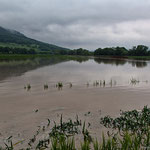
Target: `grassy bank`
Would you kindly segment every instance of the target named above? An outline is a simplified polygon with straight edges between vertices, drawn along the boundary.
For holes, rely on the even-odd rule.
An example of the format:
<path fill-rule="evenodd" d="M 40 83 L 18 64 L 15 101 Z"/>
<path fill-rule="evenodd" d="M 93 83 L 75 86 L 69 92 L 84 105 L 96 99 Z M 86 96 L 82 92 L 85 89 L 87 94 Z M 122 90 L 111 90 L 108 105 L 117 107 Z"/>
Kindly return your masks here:
<path fill-rule="evenodd" d="M 145 60 L 150 60 L 150 56 L 104 56 L 106 55 L 98 56 L 88 56 L 72 55 L 60 55 L 44 54 L 0 54 L 0 60 L 18 60 L 32 58 L 30 59 L 38 57 L 48 58 L 52 57 L 56 56 L 54 57 L 66 58 L 70 59 L 74 60 L 72 59 L 78 59 L 76 58 L 81 59 L 81 58 L 83 59 L 87 59 L 91 57 L 102 58 L 107 58 L 122 59 L 130 59 Z"/>
<path fill-rule="evenodd" d="M 110 56 L 102 55 L 100 56 L 96 56 L 94 57 L 101 58 L 109 58 L 112 59 L 110 58 L 119 59 L 130 59 L 143 60 L 150 60 L 150 56 Z"/>
<path fill-rule="evenodd" d="M 150 56 L 129 56 L 126 58 L 131 59 L 144 60 L 150 60 Z"/>
<path fill-rule="evenodd" d="M 105 126 L 106 128 L 110 128 L 109 132 L 102 135 L 101 141 L 97 139 L 90 134 L 90 123 L 85 123 L 87 122 L 80 120 L 77 115 L 75 120 L 68 119 L 70 120 L 64 122 L 61 114 L 60 121 L 59 123 L 53 122 L 49 119 L 47 121 L 47 125 L 39 127 L 35 134 L 28 142 L 28 147 L 22 149 L 30 150 L 32 149 L 45 150 L 43 149 L 56 150 L 92 150 L 90 149 L 97 150 L 133 150 L 150 149 L 150 109 L 146 105 L 142 110 L 138 111 L 138 110 L 127 111 L 125 112 L 121 112 L 119 117 L 115 118 L 111 118 L 110 116 L 106 116 L 100 119 L 100 124 Z M 13 137 L 11 136 L 5 140 L 5 147 L 0 148 L 2 150 L 11 150 L 16 149 L 17 145 L 24 141 L 18 141 L 17 143 L 13 143 Z M 48 134 L 43 138 L 39 138 L 44 133 Z M 76 138 L 79 134 L 81 138 Z"/>
<path fill-rule="evenodd" d="M 36 54 L 32 55 L 28 54 L 30 55 L 20 54 L 0 54 L 0 60 L 17 60 L 26 59 L 30 59 L 38 57 L 52 57 L 52 55 L 44 55 Z"/>
<path fill-rule="evenodd" d="M 64 59 L 66 59 L 71 60 L 69 59 L 76 60 L 86 60 L 90 57 L 86 56 L 77 56 L 63 55 L 57 55 L 43 54 L 25 54 L 27 55 L 23 54 L 0 54 L 0 60 L 15 60 L 30 59 L 39 57 L 44 58 L 49 58 L 56 57 Z"/>

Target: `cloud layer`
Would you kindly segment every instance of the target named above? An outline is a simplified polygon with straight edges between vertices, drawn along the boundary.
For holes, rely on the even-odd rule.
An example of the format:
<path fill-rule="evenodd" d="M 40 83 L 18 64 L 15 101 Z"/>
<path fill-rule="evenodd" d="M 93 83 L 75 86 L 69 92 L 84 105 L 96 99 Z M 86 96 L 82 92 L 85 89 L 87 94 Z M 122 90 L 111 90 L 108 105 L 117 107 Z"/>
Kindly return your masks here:
<path fill-rule="evenodd" d="M 17 30 L 21 32 L 30 37 L 50 43 L 66 47 L 73 48 L 77 48 L 81 47 L 93 50 L 99 47 L 114 46 L 123 46 L 130 47 L 139 44 L 144 44 L 150 46 L 150 14 L 149 16 L 150 1 L 148 0 L 94 0 L 33 0 L 35 1 L 27 0 L 0 0 L 0 26 L 8 28 Z"/>

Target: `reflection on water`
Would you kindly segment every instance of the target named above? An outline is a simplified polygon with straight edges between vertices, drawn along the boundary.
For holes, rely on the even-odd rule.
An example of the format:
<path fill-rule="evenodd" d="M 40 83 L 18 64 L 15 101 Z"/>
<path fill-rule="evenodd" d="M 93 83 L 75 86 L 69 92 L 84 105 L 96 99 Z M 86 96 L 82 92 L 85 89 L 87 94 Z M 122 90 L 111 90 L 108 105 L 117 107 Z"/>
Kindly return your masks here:
<path fill-rule="evenodd" d="M 104 64 L 109 64 L 118 66 L 121 65 L 125 65 L 127 63 L 131 64 L 133 67 L 142 68 L 142 67 L 146 67 L 147 66 L 147 62 L 146 61 L 134 60 L 120 59 L 105 58 L 94 58 L 95 62 L 97 62 L 99 64 L 103 63 Z"/>
<path fill-rule="evenodd" d="M 21 60 L 5 61 L 1 61 L 0 64 L 0 80 L 3 80 L 8 77 L 16 76 L 20 76 L 24 73 L 28 71 L 33 70 L 40 67 L 47 65 L 50 65 L 55 64 L 59 62 L 57 59 L 46 59 L 40 58 L 36 58 L 34 59 Z"/>
<path fill-rule="evenodd" d="M 50 65 L 55 65 L 53 64 L 61 63 L 67 61 L 73 60 L 78 62 L 81 63 L 87 61 L 88 61 L 89 58 L 85 57 L 80 58 L 80 57 L 75 58 L 74 56 L 74 58 L 68 57 L 64 58 L 66 57 L 58 57 L 58 56 L 56 57 L 54 56 L 49 58 L 45 57 L 39 57 L 32 59 L 16 60 L 8 60 L 8 61 L 6 60 L 0 61 L 0 81 L 6 79 L 7 77 L 20 76 L 26 72 L 42 67 Z"/>
<path fill-rule="evenodd" d="M 95 111 L 100 110 L 106 114 L 118 114 L 119 110 L 139 109 L 142 106 L 150 104 L 149 98 L 150 96 L 150 69 L 150 65 L 149 61 L 141 61 L 121 59 L 78 57 L 53 57 L 49 58 L 38 58 L 21 60 L 5 61 L 0 61 L 0 124 L 2 135 L 8 137 L 15 134 L 22 133 L 24 139 L 24 134 L 29 135 L 36 130 L 35 127 L 39 125 L 43 119 L 51 117 L 53 121 L 57 113 L 70 115 L 72 112 L 72 115 L 91 110 Z M 94 124 L 97 122 L 96 117 L 92 113 L 92 119 L 94 126 L 94 129 L 97 129 L 97 125 Z M 35 114 L 35 110 L 39 110 L 39 112 Z M 57 108 L 66 108 L 64 109 L 55 109 Z"/>
<path fill-rule="evenodd" d="M 147 62 L 143 61 L 129 61 L 129 65 L 131 63 L 133 67 L 142 68 L 147 66 Z"/>
<path fill-rule="evenodd" d="M 95 62 L 97 62 L 99 64 L 107 64 L 119 66 L 117 65 L 123 65 L 127 63 L 128 62 L 124 59 L 116 59 L 104 58 L 100 58 L 96 57 L 98 58 L 94 58 Z"/>
<path fill-rule="evenodd" d="M 59 82 L 59 81 L 67 83 L 72 82 L 76 84 L 93 84 L 97 79 L 99 83 L 101 79 L 103 83 L 105 80 L 107 85 L 108 84 L 116 82 L 121 85 L 129 84 L 131 78 L 135 77 L 134 78 L 143 82 L 149 80 L 149 75 L 148 77 L 149 71 L 149 66 L 147 61 L 143 61 L 123 59 L 101 58 L 96 57 L 92 58 L 88 57 L 59 57 L 54 56 L 52 57 L 39 57 L 32 59 L 19 60 L 7 61 L 0 61 L 0 81 L 2 81 L 11 77 L 22 77 L 22 81 L 21 80 L 19 84 L 28 84 L 23 82 L 26 81 L 29 83 L 31 82 L 35 84 L 39 83 L 55 82 Z M 28 77 L 27 78 L 24 74 L 26 73 Z M 12 80 L 11 81 L 12 83 L 16 83 Z M 51 66 L 55 65 L 55 67 L 51 67 Z"/>

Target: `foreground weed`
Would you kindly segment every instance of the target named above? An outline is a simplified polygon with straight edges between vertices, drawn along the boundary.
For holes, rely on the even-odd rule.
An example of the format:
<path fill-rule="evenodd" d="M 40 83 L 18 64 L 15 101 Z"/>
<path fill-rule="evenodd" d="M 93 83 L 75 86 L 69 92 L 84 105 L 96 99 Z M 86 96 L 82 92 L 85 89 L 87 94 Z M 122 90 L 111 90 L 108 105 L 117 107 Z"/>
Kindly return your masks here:
<path fill-rule="evenodd" d="M 51 139 L 51 150 L 75 150 L 76 149 L 75 146 L 74 138 L 70 139 L 63 136 L 60 136 L 58 139 L 54 138 Z"/>
<path fill-rule="evenodd" d="M 81 150 L 90 150 L 90 142 L 86 140 L 82 143 L 81 144 Z"/>
<path fill-rule="evenodd" d="M 54 126 L 50 128 L 51 124 L 51 123 L 50 119 L 47 119 L 47 123 L 44 127 L 39 127 L 36 134 L 29 141 L 29 147 L 27 148 L 22 148 L 27 150 L 34 149 L 41 150 L 45 149 L 56 150 L 91 150 L 89 149 L 98 150 L 135 150 L 148 149 L 149 146 L 150 148 L 150 109 L 146 105 L 141 111 L 133 110 L 131 111 L 121 112 L 120 116 L 116 118 L 112 118 L 108 116 L 101 118 L 101 124 L 102 124 L 107 128 L 112 128 L 112 134 L 108 132 L 107 136 L 103 134 L 102 135 L 102 140 L 99 142 L 89 134 L 86 123 L 79 120 L 77 115 L 75 120 L 68 119 L 70 120 L 64 122 L 63 119 L 62 115 L 61 115 L 59 123 L 57 125 L 54 121 Z M 6 139 L 5 146 L 3 149 L 1 146 L 0 150 L 11 150 L 16 149 L 16 145 L 21 142 L 17 142 L 15 145 L 12 141 L 12 136 L 10 136 L 10 137 Z M 83 141 L 82 140 L 80 145 L 78 145 L 78 149 L 76 146 L 74 137 L 79 134 L 80 134 L 84 140 Z M 48 129 L 48 135 L 45 139 L 41 140 L 36 136 L 41 136 L 40 132 L 45 133 L 46 130 L 46 133 Z"/>
<path fill-rule="evenodd" d="M 136 110 L 128 111 L 124 111 L 126 112 L 121 111 L 120 116 L 121 117 L 114 118 L 113 120 L 113 118 L 109 116 L 104 116 L 106 117 L 101 118 L 101 124 L 102 124 L 107 128 L 118 129 L 120 131 L 131 131 L 133 133 L 140 133 L 138 134 L 144 133 L 144 134 L 149 130 L 150 122 L 150 107 L 149 109 L 146 105 L 141 111 Z"/>

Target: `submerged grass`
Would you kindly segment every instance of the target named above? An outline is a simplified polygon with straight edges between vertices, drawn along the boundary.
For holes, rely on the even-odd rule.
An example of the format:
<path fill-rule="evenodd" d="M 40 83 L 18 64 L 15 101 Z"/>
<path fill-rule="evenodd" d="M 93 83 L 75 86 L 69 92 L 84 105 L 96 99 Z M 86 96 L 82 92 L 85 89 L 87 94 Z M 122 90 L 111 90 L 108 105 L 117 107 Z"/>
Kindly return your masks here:
<path fill-rule="evenodd" d="M 107 87 L 115 87 L 117 85 L 117 81 L 116 80 L 112 80 L 112 78 L 110 81 L 102 80 L 97 80 L 93 81 L 93 85 L 95 87 L 104 87 L 102 88 Z M 65 88 L 66 86 L 66 85 L 70 87 L 68 88 L 72 88 L 73 87 L 73 83 L 69 82 L 65 83 L 61 82 L 58 82 L 54 84 L 54 87 L 59 89 L 57 90 L 62 90 L 64 86 Z M 148 80 L 141 81 L 135 78 L 131 78 L 130 81 L 127 82 L 131 85 L 135 85 L 134 86 L 138 84 L 143 82 L 144 83 L 148 84 Z M 24 86 L 24 90 L 25 88 L 28 92 L 31 88 L 31 86 L 32 85 L 28 84 Z M 44 90 L 48 90 L 50 87 L 47 83 L 43 85 Z M 92 84 L 89 82 L 88 82 L 83 85 L 89 87 L 92 86 Z"/>

